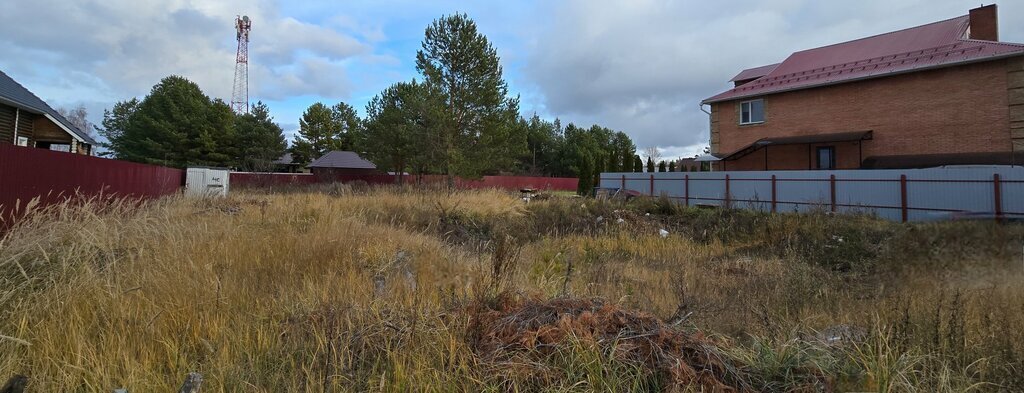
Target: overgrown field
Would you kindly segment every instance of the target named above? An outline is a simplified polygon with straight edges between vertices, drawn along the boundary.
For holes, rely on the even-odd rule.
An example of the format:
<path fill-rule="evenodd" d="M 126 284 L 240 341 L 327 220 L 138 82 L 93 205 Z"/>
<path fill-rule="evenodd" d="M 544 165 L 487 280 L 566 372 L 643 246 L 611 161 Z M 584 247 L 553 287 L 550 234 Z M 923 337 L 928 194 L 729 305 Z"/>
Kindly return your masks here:
<path fill-rule="evenodd" d="M 778 214 L 680 208 L 664 201 L 606 202 L 575 198 L 524 201 L 497 191 L 442 191 L 334 186 L 289 193 L 242 192 L 221 200 L 169 198 L 137 206 L 124 203 L 58 207 L 20 222 L 0 242 L 0 383 L 16 373 L 29 377 L 28 391 L 137 392 L 173 391 L 192 370 L 204 375 L 203 391 L 494 391 L 808 391 L 1024 391 L 1024 226 L 989 222 L 953 222 L 905 225 L 856 216 Z"/>

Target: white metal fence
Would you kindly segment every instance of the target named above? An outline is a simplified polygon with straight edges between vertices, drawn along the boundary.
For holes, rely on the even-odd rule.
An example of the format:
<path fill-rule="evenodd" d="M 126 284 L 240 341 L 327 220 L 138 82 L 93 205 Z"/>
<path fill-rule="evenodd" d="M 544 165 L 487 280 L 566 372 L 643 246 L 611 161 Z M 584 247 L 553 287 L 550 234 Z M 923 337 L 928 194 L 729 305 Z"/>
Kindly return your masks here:
<path fill-rule="evenodd" d="M 819 209 L 841 212 L 863 212 L 898 221 L 921 221 L 966 216 L 983 216 L 1024 219 L 1024 166 L 959 166 L 923 169 L 871 170 L 797 171 L 666 172 L 662 173 L 601 173 L 601 188 L 623 188 L 637 194 L 651 196 L 666 196 L 686 205 L 708 205 L 782 212 L 797 212 Z"/>

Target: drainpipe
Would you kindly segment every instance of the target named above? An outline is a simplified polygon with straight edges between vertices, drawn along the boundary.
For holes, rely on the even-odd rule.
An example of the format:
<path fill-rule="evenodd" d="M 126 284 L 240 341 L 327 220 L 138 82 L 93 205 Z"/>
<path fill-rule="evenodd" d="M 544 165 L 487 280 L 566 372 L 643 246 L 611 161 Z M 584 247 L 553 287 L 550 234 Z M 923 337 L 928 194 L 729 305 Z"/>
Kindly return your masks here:
<path fill-rule="evenodd" d="M 13 144 L 18 145 L 18 129 L 20 114 L 20 108 L 16 108 L 16 114 L 14 128 L 14 137 Z"/>

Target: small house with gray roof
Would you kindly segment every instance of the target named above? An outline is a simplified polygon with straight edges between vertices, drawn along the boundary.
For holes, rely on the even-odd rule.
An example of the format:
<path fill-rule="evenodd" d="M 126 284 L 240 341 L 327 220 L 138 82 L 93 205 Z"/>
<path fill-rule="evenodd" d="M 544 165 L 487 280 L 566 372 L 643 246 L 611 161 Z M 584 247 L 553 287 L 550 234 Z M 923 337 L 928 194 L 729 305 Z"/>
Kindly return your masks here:
<path fill-rule="evenodd" d="M 310 163 L 308 166 L 313 174 L 322 178 L 329 178 L 338 175 L 368 175 L 381 174 L 373 163 L 363 158 L 357 152 L 335 150 L 337 151 L 331 151 Z"/>

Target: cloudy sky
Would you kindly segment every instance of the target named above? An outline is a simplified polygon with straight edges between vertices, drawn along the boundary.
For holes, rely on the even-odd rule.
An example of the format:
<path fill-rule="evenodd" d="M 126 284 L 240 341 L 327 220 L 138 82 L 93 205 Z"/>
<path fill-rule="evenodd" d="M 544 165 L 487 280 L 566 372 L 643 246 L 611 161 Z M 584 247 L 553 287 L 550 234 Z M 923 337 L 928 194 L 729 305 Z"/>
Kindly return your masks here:
<path fill-rule="evenodd" d="M 236 44 L 232 20 L 241 13 L 254 20 L 250 48 L 250 100 L 268 102 L 276 121 L 291 135 L 303 110 L 314 102 L 347 102 L 361 110 L 369 99 L 391 83 L 416 77 L 414 58 L 426 26 L 439 15 L 467 12 L 498 50 L 512 93 L 521 95 L 521 111 L 586 126 L 596 123 L 629 133 L 640 149 L 657 145 L 666 157 L 692 155 L 707 143 L 707 119 L 698 102 L 727 88 L 729 79 L 742 69 L 777 62 L 792 52 L 963 15 L 979 0 L 872 0 L 850 1 L 794 0 L 700 0 L 525 0 L 521 1 L 367 0 L 282 1 L 270 0 L 7 0 L 0 2 L 0 68 L 55 107 L 85 105 L 95 123 L 115 101 L 144 96 L 161 77 L 177 73 L 198 83 L 208 95 L 230 101 Z M 998 1 L 1002 41 L 1024 42 L 1024 1 Z"/>

